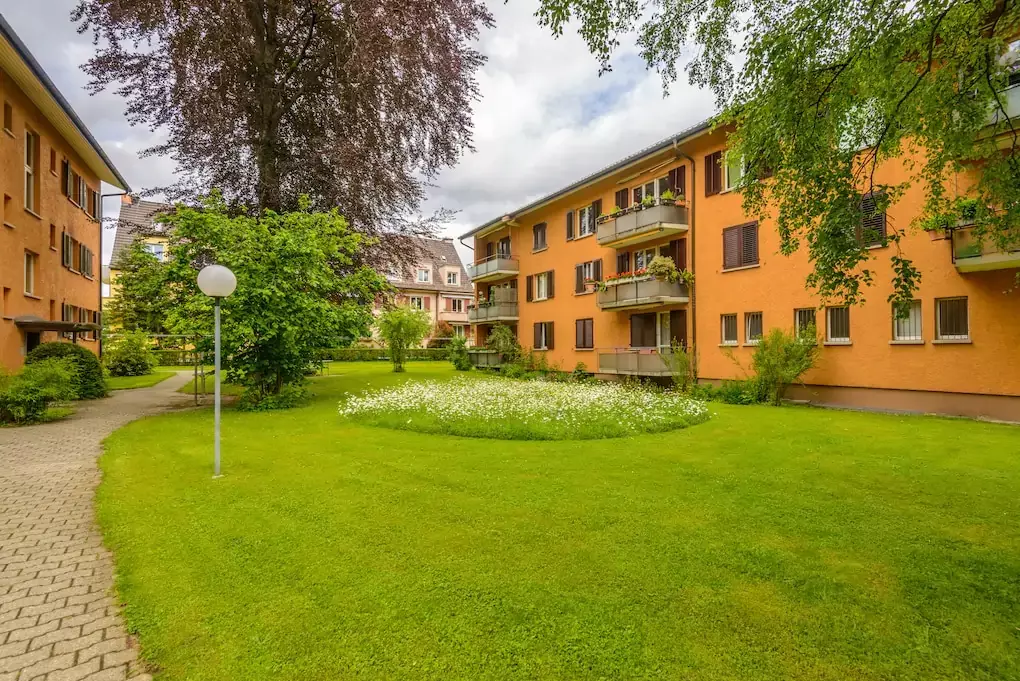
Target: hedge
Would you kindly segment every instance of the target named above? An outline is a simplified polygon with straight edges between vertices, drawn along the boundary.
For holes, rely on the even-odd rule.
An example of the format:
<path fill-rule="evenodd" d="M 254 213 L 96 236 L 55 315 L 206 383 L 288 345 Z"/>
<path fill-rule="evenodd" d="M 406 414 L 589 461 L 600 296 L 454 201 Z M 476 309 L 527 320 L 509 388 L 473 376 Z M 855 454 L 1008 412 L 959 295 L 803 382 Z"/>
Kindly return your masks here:
<path fill-rule="evenodd" d="M 38 346 L 28 353 L 25 360 L 26 364 L 30 364 L 52 358 L 72 358 L 77 366 L 78 370 L 75 382 L 75 391 L 80 399 L 91 399 L 103 397 L 107 394 L 105 379 L 102 366 L 97 355 L 85 348 L 69 342 L 47 342 Z"/>
<path fill-rule="evenodd" d="M 389 355 L 387 350 L 383 348 L 351 347 L 347 348 L 337 348 L 323 349 L 319 351 L 319 359 L 326 361 L 389 361 Z M 449 357 L 449 348 L 412 348 L 407 350 L 407 360 L 414 361 L 432 360 L 437 361 L 446 361 Z"/>

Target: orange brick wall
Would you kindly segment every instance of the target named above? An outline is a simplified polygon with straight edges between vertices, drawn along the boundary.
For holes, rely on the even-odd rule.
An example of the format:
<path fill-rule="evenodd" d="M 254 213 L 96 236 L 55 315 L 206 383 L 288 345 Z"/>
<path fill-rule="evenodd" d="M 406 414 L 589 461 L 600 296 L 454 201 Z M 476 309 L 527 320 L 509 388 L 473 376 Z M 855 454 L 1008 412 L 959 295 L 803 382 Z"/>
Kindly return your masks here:
<path fill-rule="evenodd" d="M 73 151 L 26 96 L 4 73 L 0 72 L 0 99 L 12 105 L 13 119 L 10 133 L 0 130 L 0 149 L 2 194 L 7 198 L 0 207 L 4 224 L 0 229 L 0 283 L 4 292 L 0 325 L 0 363 L 8 371 L 15 371 L 23 362 L 25 338 L 12 319 L 17 316 L 31 315 L 46 319 L 60 319 L 63 302 L 90 310 L 100 310 L 100 226 L 61 193 L 60 165 L 63 158 L 68 158 L 74 170 L 83 177 L 90 188 L 100 191 L 100 184 L 96 176 Z M 26 128 L 40 135 L 38 211 L 34 215 L 24 209 L 24 169 Z M 95 276 L 92 280 L 61 266 L 61 233 L 65 230 L 93 251 Z M 34 298 L 24 294 L 24 256 L 26 249 L 38 254 Z M 98 341 L 78 340 L 82 345 L 98 352 Z M 43 333 L 42 342 L 57 340 L 57 333 Z M 51 173 L 51 149 L 55 150 L 56 169 Z M 51 247 L 51 224 L 54 228 L 56 240 Z"/>

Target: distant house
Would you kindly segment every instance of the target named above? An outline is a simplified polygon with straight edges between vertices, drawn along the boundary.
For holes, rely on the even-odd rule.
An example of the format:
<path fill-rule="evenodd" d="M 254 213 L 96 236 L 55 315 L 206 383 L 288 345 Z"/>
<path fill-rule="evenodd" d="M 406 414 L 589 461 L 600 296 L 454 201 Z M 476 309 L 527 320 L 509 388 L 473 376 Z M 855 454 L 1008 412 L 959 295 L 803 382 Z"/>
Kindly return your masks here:
<path fill-rule="evenodd" d="M 168 210 L 170 206 L 160 202 L 145 201 L 130 195 L 125 195 L 122 199 L 119 219 L 117 224 L 109 271 L 109 290 L 103 299 L 104 309 L 117 294 L 118 290 L 117 280 L 121 274 L 123 261 L 135 241 L 142 241 L 146 249 L 161 261 L 165 260 L 168 237 L 164 225 L 155 223 L 154 219 L 160 212 Z"/>
<path fill-rule="evenodd" d="M 395 267 L 385 274 L 387 281 L 397 289 L 396 303 L 409 305 L 414 308 L 428 312 L 434 326 L 442 322 L 448 323 L 453 329 L 454 335 L 469 336 L 468 306 L 473 297 L 473 289 L 464 267 L 451 239 L 436 239 L 418 238 L 417 242 L 420 247 L 421 254 L 407 272 Z"/>

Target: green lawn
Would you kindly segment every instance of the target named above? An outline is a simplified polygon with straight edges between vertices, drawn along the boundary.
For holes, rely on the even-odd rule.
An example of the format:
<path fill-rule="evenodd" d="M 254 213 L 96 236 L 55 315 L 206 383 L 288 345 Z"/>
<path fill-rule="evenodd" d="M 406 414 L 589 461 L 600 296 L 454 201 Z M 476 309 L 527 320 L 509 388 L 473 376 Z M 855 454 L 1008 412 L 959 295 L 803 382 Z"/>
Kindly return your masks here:
<path fill-rule="evenodd" d="M 131 630 L 140 635 L 142 653 L 168 680 L 317 679 L 776 679 L 1016 679 L 1020 671 L 1020 428 L 978 422 L 796 408 L 712 406 L 713 419 L 688 430 L 611 440 L 511 442 L 430 435 L 352 425 L 335 415 L 343 392 L 453 374 L 442 364 L 414 362 L 398 377 L 384 363 L 345 364 L 343 375 L 314 380 L 315 400 L 304 408 L 271 414 L 225 411 L 223 429 L 224 478 L 212 481 L 211 410 L 179 412 L 137 421 L 108 438 L 98 499 L 100 523 L 118 564 L 118 586 Z"/>
<path fill-rule="evenodd" d="M 157 384 L 169 378 L 174 375 L 175 371 L 168 367 L 157 367 L 153 373 L 140 376 L 107 376 L 107 385 L 110 390 L 115 390 L 150 387 Z"/>
<path fill-rule="evenodd" d="M 177 392 L 191 394 L 195 393 L 195 384 L 197 379 L 199 388 L 198 392 L 201 394 L 214 395 L 214 375 L 211 370 L 207 370 L 204 382 L 204 394 L 203 391 L 203 381 L 201 377 L 189 381 L 184 385 L 178 388 Z M 223 383 L 221 386 L 221 393 L 225 396 L 236 396 L 241 394 L 243 387 L 235 384 Z"/>

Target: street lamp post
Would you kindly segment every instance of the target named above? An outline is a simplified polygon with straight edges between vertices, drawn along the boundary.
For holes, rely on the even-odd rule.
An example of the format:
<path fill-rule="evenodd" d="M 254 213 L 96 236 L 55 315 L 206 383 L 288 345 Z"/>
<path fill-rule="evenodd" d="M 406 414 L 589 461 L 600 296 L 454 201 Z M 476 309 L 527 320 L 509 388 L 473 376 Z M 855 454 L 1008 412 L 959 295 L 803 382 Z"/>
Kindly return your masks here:
<path fill-rule="evenodd" d="M 220 454 L 221 375 L 220 306 L 221 299 L 231 295 L 236 287 L 236 277 L 230 269 L 220 265 L 210 265 L 203 268 L 198 274 L 197 283 L 202 292 L 214 299 L 214 344 L 215 352 L 214 377 L 215 381 L 214 398 L 214 478 L 221 477 Z"/>

